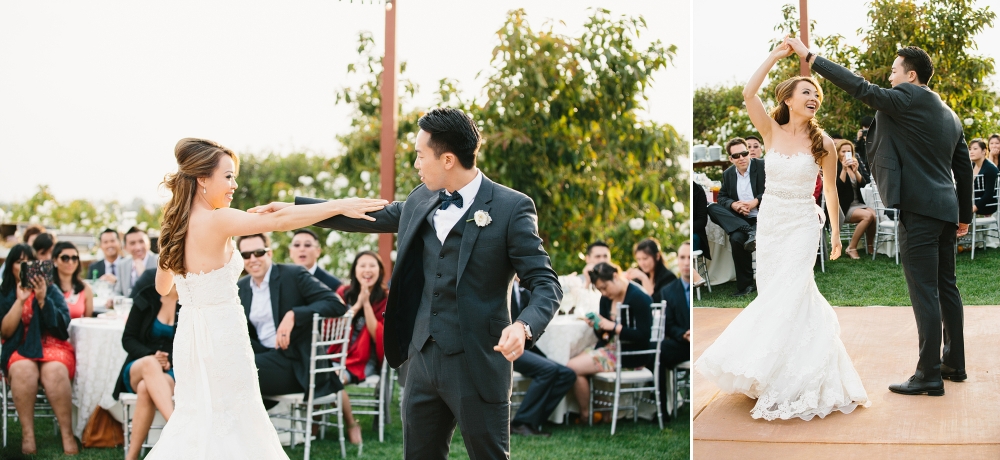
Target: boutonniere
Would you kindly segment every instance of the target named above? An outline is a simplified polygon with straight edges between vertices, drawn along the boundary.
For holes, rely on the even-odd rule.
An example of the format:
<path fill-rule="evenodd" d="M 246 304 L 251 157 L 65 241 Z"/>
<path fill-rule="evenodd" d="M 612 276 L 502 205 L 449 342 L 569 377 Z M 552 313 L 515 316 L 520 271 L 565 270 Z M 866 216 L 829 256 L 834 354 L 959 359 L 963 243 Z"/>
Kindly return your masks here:
<path fill-rule="evenodd" d="M 470 222 L 474 221 L 478 227 L 484 227 L 491 223 L 492 219 L 488 212 L 481 210 L 474 212 L 474 217 L 471 219 L 469 219 L 465 222 Z"/>

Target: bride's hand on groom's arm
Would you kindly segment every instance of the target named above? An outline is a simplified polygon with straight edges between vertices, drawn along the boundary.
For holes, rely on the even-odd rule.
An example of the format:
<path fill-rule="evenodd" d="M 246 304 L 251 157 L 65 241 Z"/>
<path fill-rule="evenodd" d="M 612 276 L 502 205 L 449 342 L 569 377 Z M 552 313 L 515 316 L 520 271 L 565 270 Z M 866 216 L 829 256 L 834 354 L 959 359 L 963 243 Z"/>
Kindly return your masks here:
<path fill-rule="evenodd" d="M 286 207 L 294 205 L 294 203 L 286 202 L 273 202 L 266 205 L 257 206 L 249 209 L 246 211 L 249 213 L 266 214 L 276 212 Z"/>

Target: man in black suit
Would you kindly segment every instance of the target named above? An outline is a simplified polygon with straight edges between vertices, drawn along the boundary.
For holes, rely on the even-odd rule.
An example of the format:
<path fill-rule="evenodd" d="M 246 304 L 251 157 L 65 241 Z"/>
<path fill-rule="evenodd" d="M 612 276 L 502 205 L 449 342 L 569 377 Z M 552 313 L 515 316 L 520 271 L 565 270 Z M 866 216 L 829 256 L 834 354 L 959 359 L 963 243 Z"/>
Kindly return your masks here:
<path fill-rule="evenodd" d="M 115 264 L 119 262 L 121 250 L 121 245 L 118 232 L 109 228 L 103 231 L 99 236 L 100 248 L 105 257 L 101 260 L 91 263 L 88 269 L 89 274 L 85 274 L 87 279 L 99 279 L 108 283 L 113 286 L 117 283 L 117 268 Z"/>
<path fill-rule="evenodd" d="M 549 359 L 536 347 L 528 350 L 514 361 L 513 370 L 532 380 L 517 412 L 511 421 L 511 433 L 521 435 L 547 437 L 551 434 L 541 432 L 540 427 L 567 394 L 577 378 L 574 371 Z M 530 291 L 521 287 L 516 279 L 512 287 L 511 302 L 511 315 L 516 318 L 522 309 L 530 304 Z"/>
<path fill-rule="evenodd" d="M 764 160 L 748 158 L 749 152 L 746 141 L 741 138 L 735 138 L 726 143 L 726 149 L 733 165 L 724 171 L 722 184 L 717 203 L 708 204 L 708 216 L 729 235 L 730 239 L 737 280 L 737 289 L 733 296 L 742 296 L 756 291 L 752 263 L 752 253 L 755 249 L 755 236 L 758 210 L 764 192 L 765 182 Z"/>
<path fill-rule="evenodd" d="M 295 231 L 289 247 L 289 255 L 293 263 L 303 267 L 312 275 L 324 284 L 329 287 L 331 291 L 336 292 L 342 283 L 334 276 L 320 267 L 317 262 L 322 252 L 322 248 L 319 242 L 318 235 L 310 229 L 302 228 Z"/>
<path fill-rule="evenodd" d="M 920 347 L 918 364 L 914 375 L 904 383 L 890 385 L 889 389 L 899 394 L 940 396 L 944 394 L 943 378 L 958 382 L 966 379 L 963 326 L 963 307 L 956 281 L 955 248 L 956 238 L 965 235 L 972 218 L 972 169 L 960 119 L 927 85 L 934 72 L 932 60 L 922 49 L 910 46 L 898 50 L 889 78 L 892 89 L 884 89 L 870 83 L 845 68 L 812 53 L 796 38 L 786 42 L 821 75 L 857 99 L 877 110 L 873 124 L 869 128 L 866 152 L 884 205 L 898 209 L 900 221 L 899 235 L 901 259 L 916 320 Z"/>
<path fill-rule="evenodd" d="M 666 414 L 668 395 L 665 391 L 668 370 L 683 362 L 691 360 L 690 337 L 691 332 L 690 315 L 690 289 L 691 285 L 690 258 L 691 249 L 689 241 L 684 241 L 677 252 L 677 260 L 680 277 L 663 288 L 660 295 L 662 299 L 666 301 L 665 318 L 665 336 L 661 343 L 659 376 L 661 392 L 661 410 Z"/>
<path fill-rule="evenodd" d="M 346 311 L 344 304 L 328 287 L 309 274 L 304 268 L 296 265 L 272 263 L 269 238 L 261 233 L 238 238 L 237 245 L 244 259 L 246 275 L 237 282 L 239 297 L 247 315 L 250 340 L 255 356 L 260 389 L 263 396 L 302 393 L 308 388 L 312 317 L 314 313 L 324 317 L 342 316 Z M 338 378 L 328 378 L 331 373 L 321 373 L 316 376 L 316 398 L 341 390 L 342 385 Z M 265 400 L 265 406 L 272 407 L 276 402 Z"/>

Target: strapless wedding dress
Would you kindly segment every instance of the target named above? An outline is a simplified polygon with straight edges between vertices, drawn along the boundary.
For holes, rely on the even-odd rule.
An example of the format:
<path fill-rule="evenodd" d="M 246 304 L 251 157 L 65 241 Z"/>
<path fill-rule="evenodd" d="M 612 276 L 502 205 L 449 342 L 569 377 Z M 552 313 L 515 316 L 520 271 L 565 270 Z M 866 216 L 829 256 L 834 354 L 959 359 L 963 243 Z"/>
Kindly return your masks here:
<path fill-rule="evenodd" d="M 287 459 L 274 428 L 268 417 L 261 398 L 253 352 L 250 344 L 246 317 L 238 296 L 237 280 L 243 269 L 241 257 L 234 246 L 232 258 L 225 266 L 207 273 L 175 277 L 181 307 L 173 350 L 173 362 L 176 379 L 175 392 L 175 408 L 159 439 L 146 459 Z"/>
<path fill-rule="evenodd" d="M 758 296 L 732 322 L 712 345 L 708 347 L 695 364 L 696 370 L 711 380 L 724 392 L 745 394 L 758 400 L 750 416 L 767 420 L 800 418 L 808 421 L 815 416 L 824 417 L 834 411 L 850 413 L 858 406 L 870 406 L 868 396 L 840 338 L 839 321 L 831 306 L 817 289 L 813 272 L 819 241 L 822 236 L 822 212 L 815 202 L 813 194 L 819 169 L 811 153 L 786 156 L 773 152 L 765 159 L 765 191 L 759 210 L 756 240 Z"/>

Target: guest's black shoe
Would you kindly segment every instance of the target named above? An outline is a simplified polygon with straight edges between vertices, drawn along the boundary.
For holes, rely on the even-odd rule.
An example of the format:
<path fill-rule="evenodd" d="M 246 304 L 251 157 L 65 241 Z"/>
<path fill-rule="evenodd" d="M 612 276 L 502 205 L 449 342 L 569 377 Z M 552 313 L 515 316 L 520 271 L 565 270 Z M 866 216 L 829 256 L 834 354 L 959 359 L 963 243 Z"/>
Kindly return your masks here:
<path fill-rule="evenodd" d="M 946 379 L 955 382 L 960 382 L 966 380 L 968 377 L 965 369 L 955 369 L 948 366 L 942 364 L 941 369 L 941 373 L 942 379 Z"/>
<path fill-rule="evenodd" d="M 522 424 L 515 425 L 511 425 L 510 432 L 511 430 L 511 434 L 515 434 L 525 436 L 538 436 L 546 438 L 550 437 L 552 435 L 550 433 L 546 433 L 535 429 L 528 425 Z"/>
<path fill-rule="evenodd" d="M 751 285 L 741 290 L 737 290 L 736 292 L 731 295 L 734 297 L 740 297 L 745 296 L 756 291 L 757 290 L 755 286 Z"/>
<path fill-rule="evenodd" d="M 756 244 L 755 231 L 750 231 L 747 241 L 744 244 L 744 249 L 749 253 L 753 253 L 756 249 Z"/>
<path fill-rule="evenodd" d="M 945 392 L 943 385 L 943 381 L 930 382 L 919 379 L 915 376 L 913 376 L 905 382 L 898 384 L 893 384 L 889 386 L 890 391 L 900 394 L 909 395 L 943 396 Z"/>

